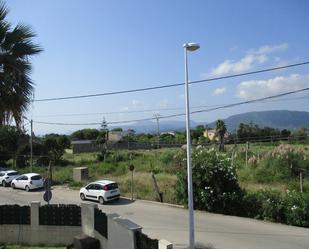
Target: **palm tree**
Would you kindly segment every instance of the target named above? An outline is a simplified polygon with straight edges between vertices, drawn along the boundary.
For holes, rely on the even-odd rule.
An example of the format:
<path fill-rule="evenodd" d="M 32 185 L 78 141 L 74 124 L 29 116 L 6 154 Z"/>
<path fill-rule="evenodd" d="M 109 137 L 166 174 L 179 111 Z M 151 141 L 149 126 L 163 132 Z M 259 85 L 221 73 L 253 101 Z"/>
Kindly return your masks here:
<path fill-rule="evenodd" d="M 2 1 L 0 1 L 0 125 L 10 124 L 13 118 L 17 127 L 21 129 L 22 121 L 22 116 L 29 106 L 34 90 L 32 81 L 30 75 L 32 67 L 29 58 L 33 55 L 37 54 L 42 51 L 41 47 L 33 43 L 32 40 L 36 35 L 29 26 L 23 24 L 19 24 L 14 28 L 5 20 L 8 13 L 8 9 Z"/>
<path fill-rule="evenodd" d="M 216 125 L 216 133 L 218 134 L 220 143 L 219 147 L 219 151 L 224 151 L 224 136 L 227 130 L 225 124 L 223 120 L 217 120 Z"/>

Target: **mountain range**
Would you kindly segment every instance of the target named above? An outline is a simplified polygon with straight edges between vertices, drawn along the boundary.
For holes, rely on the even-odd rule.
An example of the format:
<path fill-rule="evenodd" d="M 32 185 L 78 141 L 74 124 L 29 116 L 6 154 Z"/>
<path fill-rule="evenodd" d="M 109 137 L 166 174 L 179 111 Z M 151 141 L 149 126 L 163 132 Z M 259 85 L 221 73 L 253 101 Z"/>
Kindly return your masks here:
<path fill-rule="evenodd" d="M 250 123 L 256 124 L 260 127 L 269 127 L 281 129 L 287 129 L 292 131 L 299 128 L 304 127 L 309 127 L 309 112 L 299 111 L 275 110 L 276 111 L 271 111 L 249 112 L 230 116 L 224 120 L 228 131 L 233 132 L 239 125 L 241 123 L 249 124 Z M 138 133 L 157 133 L 157 121 L 143 121 L 141 122 L 137 122 L 131 125 L 122 126 L 123 130 L 134 129 Z M 185 121 L 170 121 L 160 120 L 159 124 L 160 128 L 160 132 L 177 131 L 181 131 L 185 130 Z M 208 127 L 215 128 L 216 121 L 208 123 L 206 122 L 196 122 L 191 119 L 191 127 L 193 128 L 199 125 L 207 125 Z"/>

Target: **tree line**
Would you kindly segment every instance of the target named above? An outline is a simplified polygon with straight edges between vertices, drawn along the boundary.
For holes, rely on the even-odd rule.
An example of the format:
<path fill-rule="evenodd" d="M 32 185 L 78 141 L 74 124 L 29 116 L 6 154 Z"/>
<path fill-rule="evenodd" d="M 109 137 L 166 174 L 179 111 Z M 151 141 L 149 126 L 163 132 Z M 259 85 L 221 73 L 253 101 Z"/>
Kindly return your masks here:
<path fill-rule="evenodd" d="M 73 132 L 70 136 L 55 134 L 47 134 L 43 136 L 33 136 L 33 153 L 35 162 L 39 165 L 47 165 L 50 161 L 54 163 L 61 163 L 61 159 L 66 149 L 71 148 L 71 140 L 91 140 L 99 144 L 104 144 L 108 139 L 110 132 L 122 132 L 123 134 L 121 142 L 129 142 L 158 144 L 173 144 L 176 146 L 180 146 L 186 143 L 186 136 L 185 131 L 174 132 L 157 134 L 149 133 L 137 133 L 131 129 L 124 131 L 120 128 L 115 128 L 110 130 L 106 129 L 83 129 Z M 220 152 L 224 150 L 224 144 L 252 142 L 257 141 L 269 142 L 281 140 L 287 140 L 299 142 L 304 142 L 308 141 L 308 129 L 302 128 L 292 132 L 285 129 L 281 130 L 268 127 L 259 127 L 258 125 L 241 123 L 238 128 L 234 133 L 228 133 L 224 121 L 218 120 L 215 127 L 216 134 L 213 141 L 204 136 L 204 131 L 209 127 L 201 125 L 191 129 L 191 139 L 193 145 L 205 145 L 214 143 L 218 144 Z M 0 166 L 5 166 L 11 158 L 17 166 L 22 167 L 29 165 L 30 153 L 30 136 L 21 129 L 14 126 L 0 125 Z"/>

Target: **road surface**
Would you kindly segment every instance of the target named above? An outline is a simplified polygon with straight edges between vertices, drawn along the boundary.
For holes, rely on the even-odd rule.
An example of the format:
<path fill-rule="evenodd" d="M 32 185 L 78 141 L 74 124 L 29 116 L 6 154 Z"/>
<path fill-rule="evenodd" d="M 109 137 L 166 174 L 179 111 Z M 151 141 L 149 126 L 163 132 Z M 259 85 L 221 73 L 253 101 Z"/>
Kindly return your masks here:
<path fill-rule="evenodd" d="M 206 213 L 206 212 L 195 211 L 195 231 L 196 241 L 205 244 L 210 244 L 216 249 L 309 249 L 309 229 L 290 226 L 237 217 Z M 122 217 L 127 218 L 143 227 L 143 232 L 150 237 L 159 239 L 163 238 L 173 243 L 175 248 L 186 248 L 188 243 L 188 212 L 186 209 L 139 200 L 132 202 L 122 198 L 119 202 L 113 202 L 103 206 L 98 204 L 101 209 L 107 213 L 119 213 Z M 14 204 L 27 205 L 32 201 L 41 201 L 44 205 L 43 196 L 44 191 L 28 192 L 0 187 L 0 205 L 7 204 Z M 52 191 L 53 197 L 51 204 L 81 204 L 78 191 L 68 189 L 61 187 L 57 187 Z"/>

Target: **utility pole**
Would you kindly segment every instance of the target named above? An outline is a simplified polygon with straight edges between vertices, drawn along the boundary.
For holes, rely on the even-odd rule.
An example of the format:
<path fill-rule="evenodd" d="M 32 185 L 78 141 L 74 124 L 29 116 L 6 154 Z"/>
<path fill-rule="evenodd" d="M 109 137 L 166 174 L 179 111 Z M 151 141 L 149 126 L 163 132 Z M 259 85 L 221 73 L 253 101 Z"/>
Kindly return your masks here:
<path fill-rule="evenodd" d="M 246 145 L 246 151 L 245 149 L 246 155 L 246 159 L 245 157 L 246 163 L 246 168 L 248 164 L 248 151 L 249 147 L 249 143 L 247 140 Z"/>
<path fill-rule="evenodd" d="M 104 141 L 103 147 L 106 153 L 107 147 L 108 136 L 108 132 L 107 123 L 105 117 L 103 117 L 103 120 L 101 126 L 101 131 L 105 134 L 103 134 L 104 136 L 103 141 L 104 139 L 103 143 Z M 104 162 L 105 160 L 105 153 L 104 155 Z"/>
<path fill-rule="evenodd" d="M 30 122 L 31 126 L 31 130 L 30 141 L 30 167 L 32 173 L 33 161 L 33 122 L 32 118 Z"/>
<path fill-rule="evenodd" d="M 157 121 L 157 134 L 158 138 L 157 145 L 157 149 L 159 149 L 160 145 L 160 131 L 159 122 L 160 114 L 156 114 L 154 115 Z"/>

